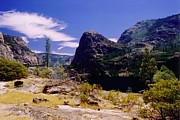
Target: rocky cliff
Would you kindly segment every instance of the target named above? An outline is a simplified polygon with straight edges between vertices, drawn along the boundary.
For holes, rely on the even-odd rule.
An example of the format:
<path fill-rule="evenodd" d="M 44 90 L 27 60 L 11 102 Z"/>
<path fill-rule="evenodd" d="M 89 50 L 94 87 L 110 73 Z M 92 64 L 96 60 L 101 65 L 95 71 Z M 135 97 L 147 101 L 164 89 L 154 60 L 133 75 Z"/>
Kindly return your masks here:
<path fill-rule="evenodd" d="M 3 35 L 1 36 L 0 49 L 0 56 L 4 57 L 4 58 L 16 61 L 18 61 L 24 64 L 28 64 L 35 65 L 40 63 L 41 61 L 36 54 L 31 51 L 27 46 L 26 42 L 20 37 L 7 35 Z"/>
<path fill-rule="evenodd" d="M 83 33 L 83 34 L 80 40 L 79 46 L 76 51 L 74 58 L 72 62 L 72 65 L 76 67 L 79 70 L 88 71 L 88 72 L 95 69 L 95 65 L 97 68 L 99 64 L 100 66 L 100 58 L 101 58 L 106 55 L 115 52 L 121 51 L 123 55 L 125 52 L 125 51 L 120 44 L 115 43 L 109 40 L 100 34 L 94 31 L 90 31 Z"/>

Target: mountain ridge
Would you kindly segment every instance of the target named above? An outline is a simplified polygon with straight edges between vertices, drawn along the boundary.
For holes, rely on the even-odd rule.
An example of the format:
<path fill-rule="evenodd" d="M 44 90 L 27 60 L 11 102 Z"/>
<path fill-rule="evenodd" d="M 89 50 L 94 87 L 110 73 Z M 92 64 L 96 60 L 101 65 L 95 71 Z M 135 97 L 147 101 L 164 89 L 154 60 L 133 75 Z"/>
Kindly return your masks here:
<path fill-rule="evenodd" d="M 158 66 L 168 63 L 168 64 L 178 64 L 177 62 L 173 62 L 171 59 L 180 57 L 180 14 L 176 14 L 165 18 L 149 20 L 144 20 L 136 24 L 123 32 L 117 43 L 111 42 L 106 38 L 102 35 L 94 31 L 87 32 L 83 33 L 82 37 L 81 37 L 79 46 L 76 51 L 74 59 L 71 64 L 75 69 L 81 73 L 82 71 L 90 73 L 93 76 L 110 76 L 108 77 L 117 76 L 132 76 L 130 75 L 137 76 L 139 70 L 140 64 L 144 54 L 143 52 L 145 48 L 148 48 L 153 56 L 157 59 Z M 174 72 L 178 77 L 179 71 L 180 73 L 180 68 L 177 68 Z M 107 45 L 109 47 L 103 47 Z M 112 52 L 110 49 L 114 49 Z M 111 52 L 106 52 L 110 50 Z M 171 61 L 170 63 L 166 61 Z M 176 67 L 176 65 L 172 65 Z"/>
<path fill-rule="evenodd" d="M 0 56 L 5 58 L 8 59 L 15 61 L 21 62 L 23 64 L 36 65 L 41 63 L 41 61 L 37 55 L 29 49 L 25 41 L 20 37 L 16 36 L 6 35 L 1 33 L 0 38 Z"/>

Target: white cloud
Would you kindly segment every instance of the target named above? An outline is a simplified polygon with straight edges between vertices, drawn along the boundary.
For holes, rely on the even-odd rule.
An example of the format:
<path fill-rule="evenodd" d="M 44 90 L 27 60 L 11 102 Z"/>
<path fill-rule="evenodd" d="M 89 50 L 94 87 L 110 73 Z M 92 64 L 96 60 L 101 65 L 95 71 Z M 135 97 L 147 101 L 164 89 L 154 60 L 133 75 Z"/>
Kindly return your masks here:
<path fill-rule="evenodd" d="M 68 26 L 63 22 L 55 21 L 53 18 L 49 17 L 45 17 L 36 13 L 21 12 L 15 11 L 8 11 L 4 12 L 0 11 L 0 27 L 3 27 L 8 28 L 21 33 L 25 34 L 28 38 L 32 38 L 32 39 L 48 37 L 53 41 L 69 41 L 74 40 L 76 39 L 64 33 L 60 32 L 62 30 L 66 28 Z"/>
<path fill-rule="evenodd" d="M 27 38 L 28 37 L 23 37 L 25 36 L 21 37 L 28 45 L 29 42 Z"/>
<path fill-rule="evenodd" d="M 53 51 L 50 53 L 55 54 L 62 55 L 66 55 L 73 56 L 75 54 L 67 53 L 61 53 L 59 52 Z"/>
<path fill-rule="evenodd" d="M 117 42 L 119 40 L 116 38 L 107 38 L 110 40 L 114 42 Z"/>
<path fill-rule="evenodd" d="M 31 50 L 32 52 L 39 53 L 44 53 L 42 51 L 36 50 Z"/>
<path fill-rule="evenodd" d="M 57 49 L 60 50 L 65 47 L 76 48 L 79 46 L 79 43 L 73 42 L 61 42 L 63 43 L 59 44 L 61 46 Z"/>

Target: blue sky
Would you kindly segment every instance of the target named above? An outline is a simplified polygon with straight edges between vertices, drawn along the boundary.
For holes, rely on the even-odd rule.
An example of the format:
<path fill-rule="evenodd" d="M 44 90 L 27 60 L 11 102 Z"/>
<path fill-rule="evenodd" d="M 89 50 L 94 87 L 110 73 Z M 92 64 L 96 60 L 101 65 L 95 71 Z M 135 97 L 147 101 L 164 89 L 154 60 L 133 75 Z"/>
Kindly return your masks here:
<path fill-rule="evenodd" d="M 49 37 L 51 40 L 51 52 L 59 54 L 66 54 L 73 55 L 78 45 L 78 43 L 83 32 L 90 30 L 94 30 L 108 38 L 113 40 L 117 40 L 125 29 L 127 29 L 133 25 L 137 22 L 141 20 L 154 19 L 166 17 L 175 14 L 180 13 L 180 0 L 1 0 L 0 7 L 0 31 L 7 34 L 24 37 L 22 38 L 27 41 L 30 49 L 37 52 L 43 52 L 45 49 L 45 37 Z"/>

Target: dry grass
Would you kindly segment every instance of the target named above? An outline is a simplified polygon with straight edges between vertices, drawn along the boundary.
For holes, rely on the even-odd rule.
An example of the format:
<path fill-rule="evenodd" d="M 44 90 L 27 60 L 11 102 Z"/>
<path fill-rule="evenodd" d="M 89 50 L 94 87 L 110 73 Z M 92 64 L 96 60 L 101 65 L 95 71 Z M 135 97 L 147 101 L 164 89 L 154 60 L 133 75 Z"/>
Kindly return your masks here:
<path fill-rule="evenodd" d="M 23 103 L 29 103 L 30 105 L 37 106 L 55 107 L 58 105 L 60 105 L 64 104 L 64 98 L 58 99 L 60 98 L 52 95 L 40 94 L 36 94 L 25 92 L 14 91 L 16 90 L 9 92 L 8 92 L 5 94 L 0 95 L 0 104 L 14 104 L 19 105 Z M 33 98 L 37 98 L 36 97 L 48 99 L 46 100 L 49 100 L 49 102 L 44 102 L 37 104 L 32 102 Z M 69 98 L 67 98 L 65 99 L 70 101 L 70 105 L 73 105 L 73 99 Z"/>
<path fill-rule="evenodd" d="M 41 88 L 41 83 L 48 81 L 50 80 L 46 78 L 40 78 L 32 75 L 27 78 L 25 78 L 19 79 L 24 82 L 23 85 L 23 86 L 27 86 L 35 84 L 39 84 Z M 6 86 L 11 89 L 15 88 L 14 87 L 14 82 L 18 80 L 12 80 L 14 81 L 10 81 L 6 82 Z"/>

